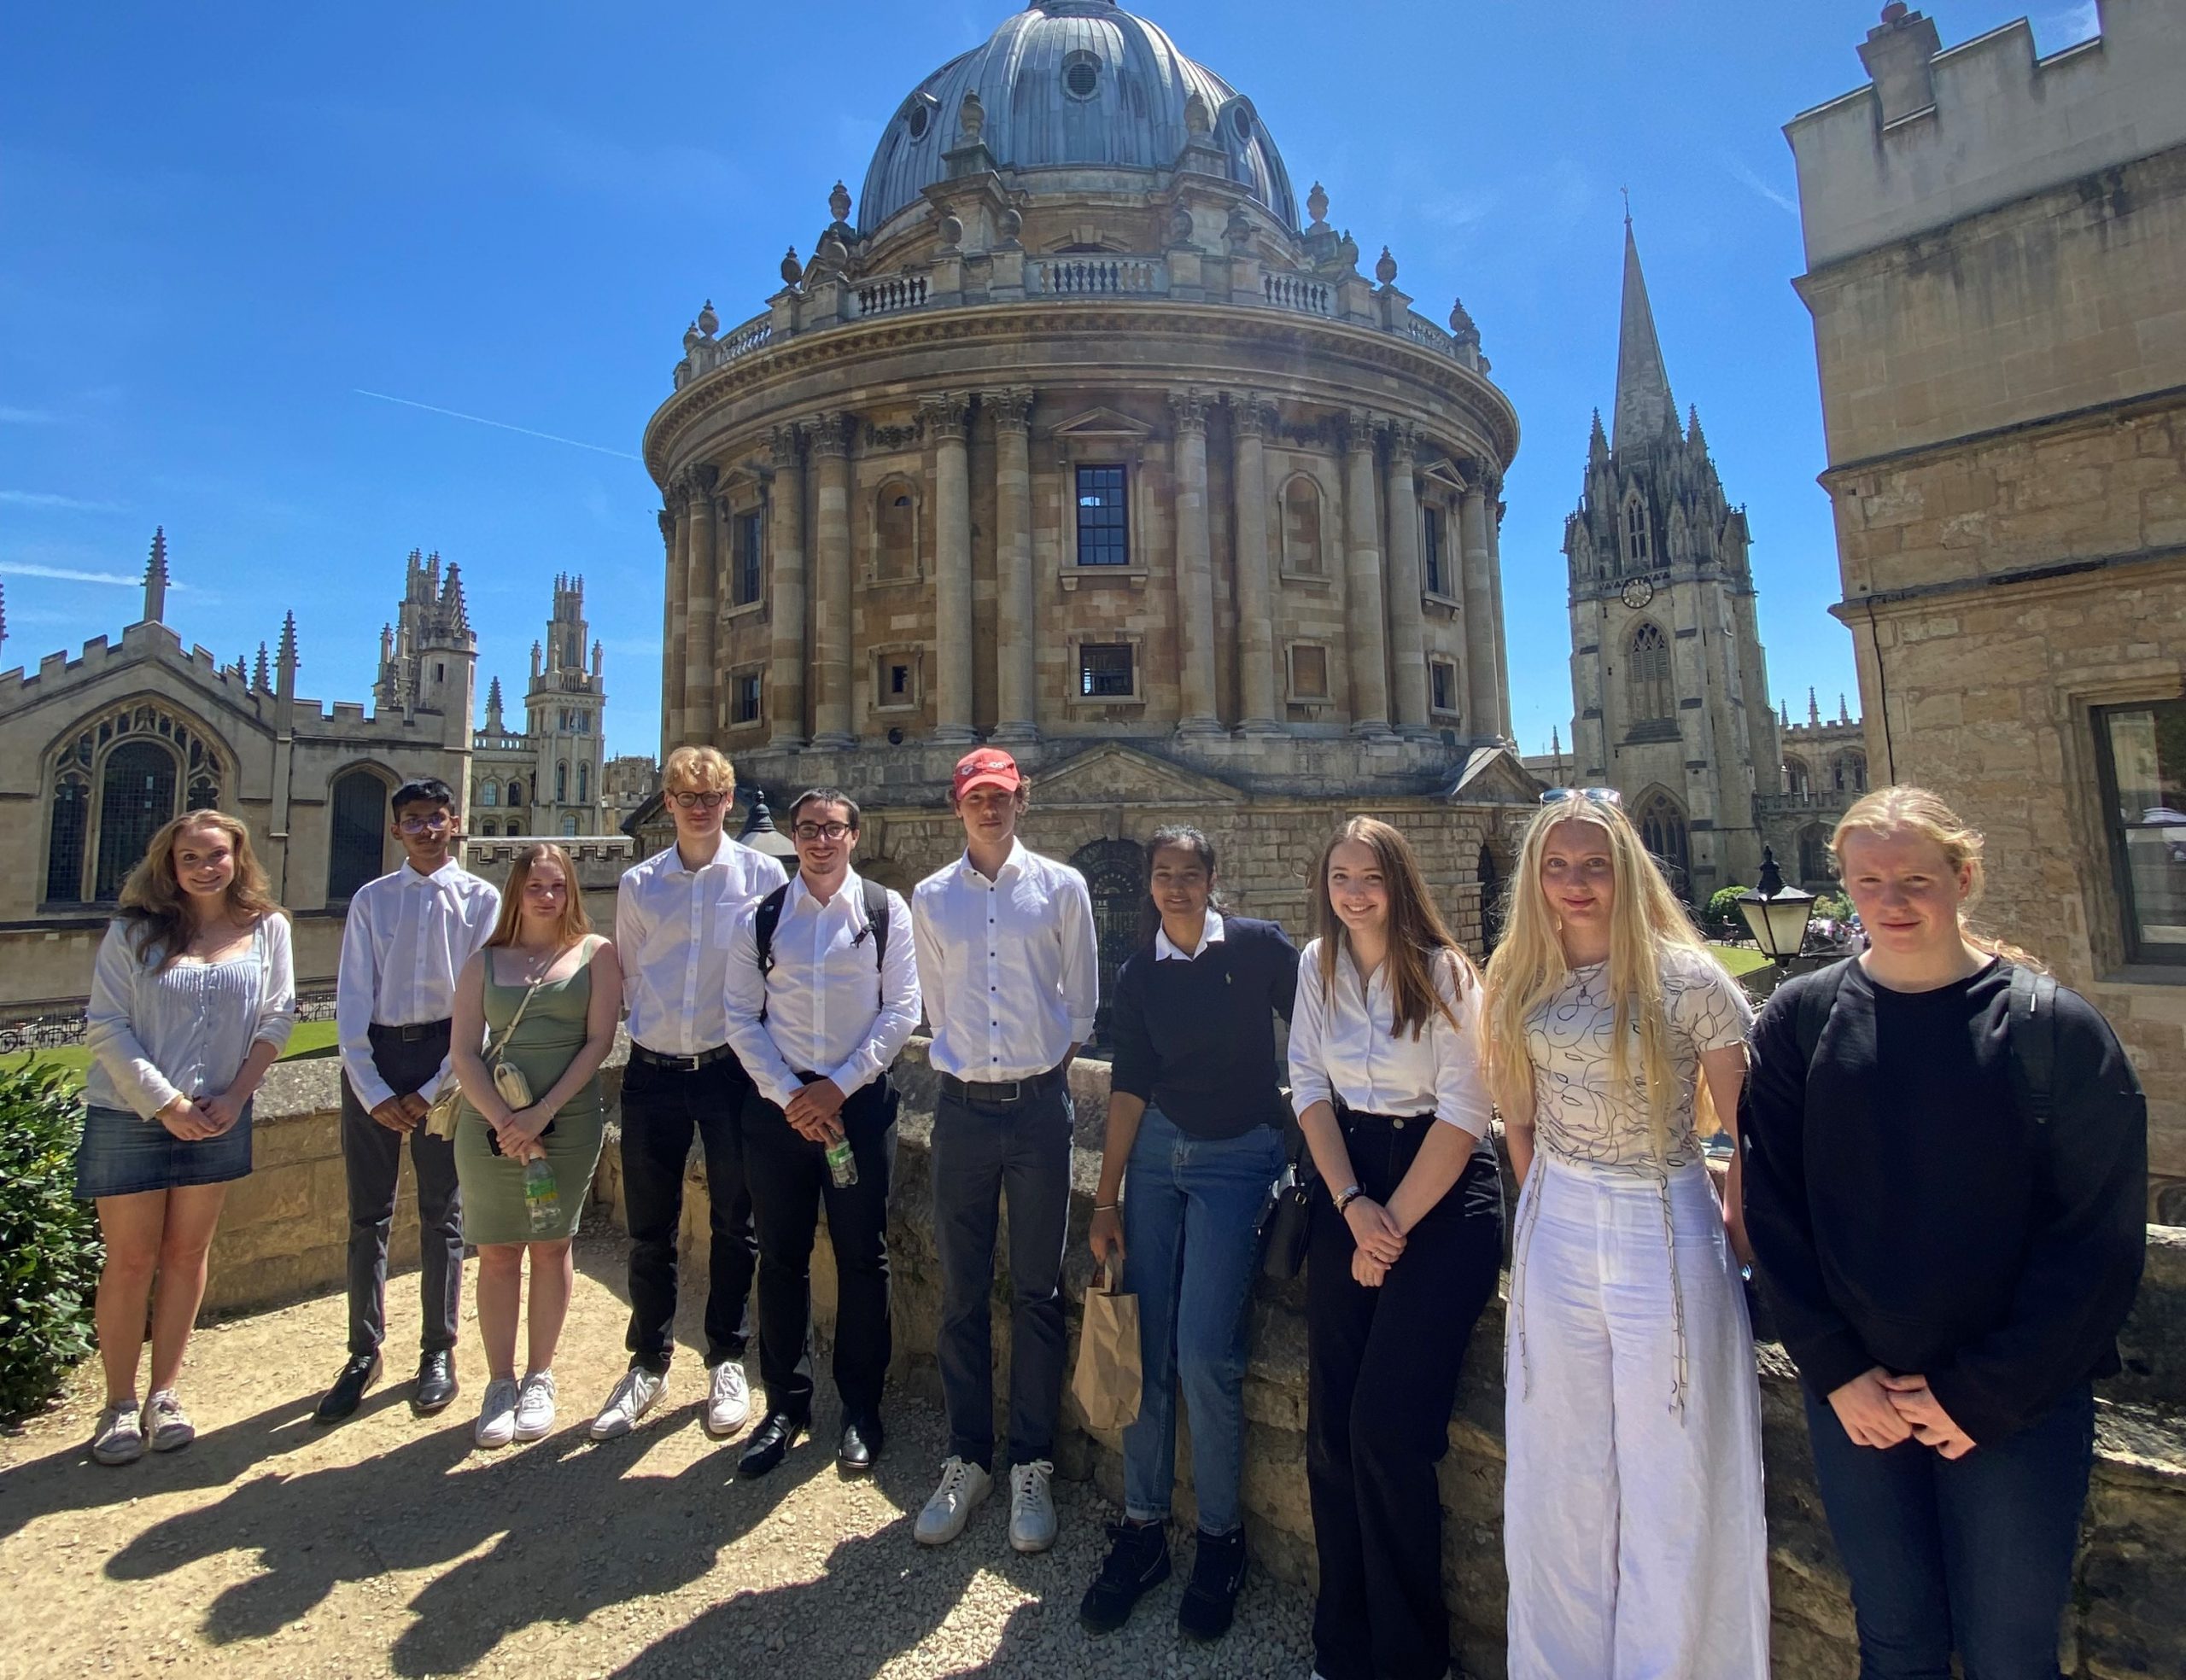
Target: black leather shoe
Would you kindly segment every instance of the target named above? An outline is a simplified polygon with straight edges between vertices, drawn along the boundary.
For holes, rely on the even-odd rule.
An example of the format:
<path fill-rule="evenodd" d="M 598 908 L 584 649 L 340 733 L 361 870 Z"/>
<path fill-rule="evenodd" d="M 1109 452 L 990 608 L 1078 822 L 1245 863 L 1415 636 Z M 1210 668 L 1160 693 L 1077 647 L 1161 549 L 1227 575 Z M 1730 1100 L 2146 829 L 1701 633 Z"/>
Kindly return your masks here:
<path fill-rule="evenodd" d="M 314 1422 L 330 1424 L 348 1420 L 358 1411 L 365 1391 L 377 1380 L 382 1372 L 382 1359 L 377 1352 L 366 1356 L 351 1356 L 334 1385 L 320 1400 L 313 1414 Z"/>
<path fill-rule="evenodd" d="M 845 1471 L 858 1474 L 870 1471 L 885 1443 L 885 1431 L 878 1417 L 845 1420 L 839 1444 L 838 1461 Z"/>
<path fill-rule="evenodd" d="M 746 1479 L 756 1479 L 778 1468 L 796 1441 L 809 1432 L 809 1420 L 771 1411 L 763 1420 L 738 1461 L 739 1474 Z"/>
<path fill-rule="evenodd" d="M 411 1403 L 413 1415 L 421 1417 L 433 1416 L 445 1409 L 456 1397 L 459 1389 L 452 1350 L 442 1350 L 423 1355 Z"/>
<path fill-rule="evenodd" d="M 1172 1570 L 1165 1523 L 1118 1523 L 1106 1526 L 1112 1544 L 1097 1577 L 1083 1598 L 1079 1613 L 1080 1624 L 1090 1634 L 1104 1635 L 1123 1628 L 1139 1600 L 1169 1578 Z"/>
<path fill-rule="evenodd" d="M 1244 1531 L 1242 1528 L 1219 1538 L 1199 1531 L 1193 1573 L 1178 1608 L 1178 1633 L 1187 1639 L 1203 1642 L 1220 1639 L 1232 1625 L 1236 1603 L 1245 1581 L 1247 1557 Z"/>

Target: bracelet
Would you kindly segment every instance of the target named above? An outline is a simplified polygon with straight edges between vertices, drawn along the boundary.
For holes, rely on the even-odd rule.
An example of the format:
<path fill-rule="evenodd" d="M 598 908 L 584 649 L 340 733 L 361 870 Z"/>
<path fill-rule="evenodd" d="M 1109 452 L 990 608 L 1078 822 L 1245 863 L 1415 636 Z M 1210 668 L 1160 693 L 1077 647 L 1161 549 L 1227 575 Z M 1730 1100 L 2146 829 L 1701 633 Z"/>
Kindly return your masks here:
<path fill-rule="evenodd" d="M 1096 1213 L 1102 1211 L 1119 1211 L 1121 1205 L 1119 1201 L 1107 1204 L 1101 1204 L 1096 1202 L 1094 1205 L 1093 1211 Z"/>
<path fill-rule="evenodd" d="M 1363 1194 L 1362 1187 L 1357 1183 L 1353 1182 L 1335 1196 L 1334 1200 L 1334 1210 L 1341 1216 L 1346 1211 L 1349 1205 Z"/>

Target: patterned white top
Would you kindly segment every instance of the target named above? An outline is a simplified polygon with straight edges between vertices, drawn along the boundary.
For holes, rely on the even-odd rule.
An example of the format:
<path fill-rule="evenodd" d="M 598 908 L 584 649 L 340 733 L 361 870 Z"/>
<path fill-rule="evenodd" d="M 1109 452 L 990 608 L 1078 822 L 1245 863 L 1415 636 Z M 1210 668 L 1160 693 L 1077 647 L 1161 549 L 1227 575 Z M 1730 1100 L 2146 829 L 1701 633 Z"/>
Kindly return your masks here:
<path fill-rule="evenodd" d="M 248 953 L 211 963 L 187 958 L 159 970 L 160 946 L 140 950 L 129 926 L 119 919 L 109 925 L 96 956 L 86 1018 L 86 1041 L 93 1056 L 85 1087 L 90 1105 L 129 1110 L 148 1122 L 179 1094 L 194 1099 L 225 1092 L 259 1041 L 285 1048 L 295 1023 L 295 983 L 289 925 L 285 913 L 276 912 L 260 919 Z"/>
<path fill-rule="evenodd" d="M 1534 1069 L 1537 1136 L 1541 1146 L 1564 1160 L 1651 1175 L 1701 1158 L 1695 1124 L 1695 1092 L 1701 1054 L 1744 1042 L 1754 1014 L 1744 991 L 1720 965 L 1703 953 L 1674 948 L 1663 960 L 1662 983 L 1677 1088 L 1669 1116 L 1670 1152 L 1666 1163 L 1655 1160 L 1642 1077 L 1638 1021 L 1631 1023 L 1628 1064 L 1631 1084 L 1615 1077 L 1610 1046 L 1615 1011 L 1608 995 L 1605 962 L 1575 969 L 1563 987 L 1528 1018 L 1528 1046 Z"/>

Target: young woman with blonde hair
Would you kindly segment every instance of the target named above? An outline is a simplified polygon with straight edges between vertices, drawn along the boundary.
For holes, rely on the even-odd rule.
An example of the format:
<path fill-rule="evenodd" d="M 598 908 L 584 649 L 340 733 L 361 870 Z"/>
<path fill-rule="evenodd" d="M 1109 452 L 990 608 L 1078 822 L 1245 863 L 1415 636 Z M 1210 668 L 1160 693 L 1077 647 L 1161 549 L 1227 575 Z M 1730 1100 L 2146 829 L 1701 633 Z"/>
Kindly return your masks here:
<path fill-rule="evenodd" d="M 1391 825 L 1364 816 L 1349 820 L 1324 848 L 1315 881 L 1316 937 L 1300 954 L 1289 1053 L 1293 1102 L 1320 1177 L 1308 1247 L 1309 1405 L 1306 1468 L 1320 1575 L 1312 1630 L 1316 1671 L 1325 1680 L 1441 1680 L 1450 1665 L 1448 1613 L 1442 1596 L 1441 1506 L 1437 1476 L 1470 1331 L 1494 1289 L 1501 1251 L 1502 1203 L 1482 1058 L 1482 985 L 1437 911 L 1410 846 Z"/>
<path fill-rule="evenodd" d="M 552 1363 L 574 1287 L 571 1244 L 602 1146 L 605 1113 L 597 1070 L 612 1046 L 622 1003 L 621 974 L 613 942 L 592 932 L 571 859 L 561 846 L 544 842 L 525 846 L 511 866 L 494 933 L 458 975 L 450 1058 L 463 1094 L 453 1151 L 462 1190 L 464 1237 L 478 1248 L 477 1314 L 490 1374 L 474 1438 L 484 1448 L 540 1438 L 551 1431 L 557 1409 Z M 519 1385 L 513 1365 L 525 1254 L 531 1259 L 526 1373 Z M 527 1169 L 537 1158 L 551 1169 L 553 1206 L 542 1213 L 528 1201 Z M 518 1070 L 531 1101 L 517 1108 L 499 1088 L 491 1062 Z"/>
<path fill-rule="evenodd" d="M 174 1392 L 185 1345 L 206 1287 L 207 1257 L 228 1182 L 251 1171 L 251 1099 L 293 1030 L 295 991 L 289 930 L 241 821 L 217 811 L 199 809 L 162 825 L 129 876 L 96 960 L 85 1030 L 92 1060 L 86 1081 L 86 1124 L 76 1161 L 76 1195 L 96 1203 L 106 1251 L 95 1311 L 107 1396 L 91 1448 L 98 1463 L 126 1464 L 143 1452 L 187 1446 L 195 1431 Z M 135 1387 L 149 1301 L 151 1305 L 150 1394 L 140 1412 Z"/>
<path fill-rule="evenodd" d="M 2017 948 L 1973 930 L 1967 917 L 1982 887 L 1982 839 L 1931 791 L 1886 786 L 1857 801 L 1838 823 L 1831 848 L 1871 942 L 1864 954 L 1784 984 L 1761 1015 L 1746 1112 L 1747 1213 L 1762 1281 L 1803 1382 L 1820 1490 L 1851 1582 L 1864 1677 L 1945 1675 L 1955 1650 L 1967 1674 L 2013 1680 L 2058 1675 L 2056 1642 L 2092 1461 L 2092 1378 L 2119 1370 L 2114 1343 L 2142 1272 L 2146 1233 L 2145 1102 L 2132 1067 L 2102 1016 Z"/>
<path fill-rule="evenodd" d="M 1751 1333 L 1737 1270 L 1736 1171 L 1726 1214 L 1704 1165 L 1700 1133 L 1736 1116 L 1751 1010 L 1740 989 L 1706 949 L 1610 790 L 1556 790 L 1529 824 L 1513 876 L 1504 937 L 1488 969 L 1488 1030 L 1493 1087 L 1522 1191 L 1515 1224 L 1506 1365 L 1505 1553 L 1510 1584 L 1508 1667 L 1513 1680 L 1609 1680 L 1631 1675 L 1676 1675 L 1682 1680 L 1758 1680 L 1768 1671 L 1768 1611 L 1758 1397 Z"/>

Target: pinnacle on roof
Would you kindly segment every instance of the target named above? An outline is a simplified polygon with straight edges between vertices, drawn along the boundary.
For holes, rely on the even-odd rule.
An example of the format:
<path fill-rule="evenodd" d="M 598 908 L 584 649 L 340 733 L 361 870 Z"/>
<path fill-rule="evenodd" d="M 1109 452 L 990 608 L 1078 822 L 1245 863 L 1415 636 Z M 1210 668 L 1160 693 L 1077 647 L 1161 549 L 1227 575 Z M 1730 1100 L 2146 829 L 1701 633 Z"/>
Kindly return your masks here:
<path fill-rule="evenodd" d="M 467 604 L 459 577 L 459 564 L 451 562 L 447 569 L 441 599 L 442 605 L 453 609 L 454 627 L 461 632 L 471 629 L 467 615 Z M 434 556 L 436 563 L 439 557 Z"/>
<path fill-rule="evenodd" d="M 3 645 L 6 637 L 6 626 L 4 604 L 4 580 L 0 580 L 0 645 Z"/>
<path fill-rule="evenodd" d="M 292 610 L 286 613 L 278 644 L 277 668 L 292 673 L 298 665 L 296 618 Z"/>
<path fill-rule="evenodd" d="M 1852 720 L 1850 715 L 1846 697 L 1844 692 L 1840 691 L 1839 702 L 1839 712 L 1838 723 L 1849 726 Z"/>
<path fill-rule="evenodd" d="M 270 662 L 267 645 L 262 639 L 258 647 L 253 678 L 253 686 L 260 691 L 270 691 Z"/>
<path fill-rule="evenodd" d="M 1819 726 L 1822 721 L 1815 688 L 1810 685 L 1809 700 L 1809 726 Z"/>
<path fill-rule="evenodd" d="M 1617 381 L 1611 443 L 1616 452 L 1654 440 L 1666 429 L 1675 435 L 1678 423 L 1629 218 L 1626 224 Z"/>
<path fill-rule="evenodd" d="M 155 581 L 164 584 L 170 580 L 163 525 L 156 528 L 151 545 L 144 580 L 148 584 Z"/>

